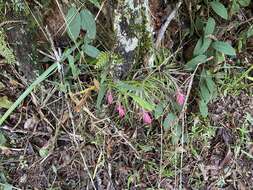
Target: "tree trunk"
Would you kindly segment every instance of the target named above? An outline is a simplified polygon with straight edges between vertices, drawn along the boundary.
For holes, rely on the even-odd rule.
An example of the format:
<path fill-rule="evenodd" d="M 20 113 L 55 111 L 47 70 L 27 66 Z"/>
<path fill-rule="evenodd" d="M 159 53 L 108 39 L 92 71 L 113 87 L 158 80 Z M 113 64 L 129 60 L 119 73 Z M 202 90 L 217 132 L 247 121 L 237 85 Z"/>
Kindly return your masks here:
<path fill-rule="evenodd" d="M 153 66 L 153 26 L 151 21 L 151 17 L 149 9 L 149 4 L 148 0 L 124 0 L 122 1 L 118 1 L 117 8 L 114 8 L 114 15 L 113 24 L 116 40 L 116 46 L 115 50 L 116 54 L 120 57 L 120 63 L 116 64 L 114 67 L 113 77 L 116 79 L 121 79 L 125 78 L 131 71 L 134 65 L 138 64 L 146 66 Z"/>

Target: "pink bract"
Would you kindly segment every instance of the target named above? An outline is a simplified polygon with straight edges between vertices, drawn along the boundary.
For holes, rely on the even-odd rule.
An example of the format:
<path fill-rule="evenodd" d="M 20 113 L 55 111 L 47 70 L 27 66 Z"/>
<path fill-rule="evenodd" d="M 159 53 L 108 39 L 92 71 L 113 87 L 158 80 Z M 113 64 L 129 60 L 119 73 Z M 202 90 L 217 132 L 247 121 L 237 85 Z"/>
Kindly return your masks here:
<path fill-rule="evenodd" d="M 125 115 L 125 111 L 124 108 L 120 105 L 118 105 L 116 109 L 118 111 L 120 119 L 121 117 L 122 119 Z"/>
<path fill-rule="evenodd" d="M 110 106 L 113 102 L 113 96 L 111 91 L 108 91 L 107 94 L 107 98 L 106 96 L 107 102 Z"/>
<path fill-rule="evenodd" d="M 152 123 L 152 119 L 149 113 L 145 111 L 143 111 L 143 121 L 144 123 L 149 125 L 150 124 Z"/>
<path fill-rule="evenodd" d="M 184 104 L 185 100 L 185 96 L 179 89 L 176 93 L 176 99 L 177 103 L 181 106 Z"/>

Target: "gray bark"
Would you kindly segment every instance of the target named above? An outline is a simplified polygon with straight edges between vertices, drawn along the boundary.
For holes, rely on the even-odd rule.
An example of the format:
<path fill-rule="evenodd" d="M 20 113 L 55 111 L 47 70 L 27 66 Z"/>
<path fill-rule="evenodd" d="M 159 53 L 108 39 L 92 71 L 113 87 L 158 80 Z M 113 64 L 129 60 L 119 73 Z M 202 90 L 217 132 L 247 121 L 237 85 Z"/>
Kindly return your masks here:
<path fill-rule="evenodd" d="M 153 28 L 149 9 L 149 5 L 148 0 L 123 0 L 118 2 L 117 8 L 114 9 L 114 18 L 113 25 L 116 38 L 116 47 L 115 51 L 117 55 L 119 55 L 121 62 L 114 66 L 114 78 L 119 79 L 125 78 L 131 71 L 134 64 L 143 64 L 146 66 L 153 66 Z"/>

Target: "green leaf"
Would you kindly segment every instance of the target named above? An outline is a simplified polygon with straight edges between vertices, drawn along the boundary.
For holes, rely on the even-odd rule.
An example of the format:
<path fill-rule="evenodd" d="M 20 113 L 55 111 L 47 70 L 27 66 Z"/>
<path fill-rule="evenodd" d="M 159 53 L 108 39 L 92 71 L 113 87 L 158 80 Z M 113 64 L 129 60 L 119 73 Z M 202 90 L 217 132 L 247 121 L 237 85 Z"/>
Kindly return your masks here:
<path fill-rule="evenodd" d="M 212 75 L 209 73 L 208 72 L 205 79 L 208 89 L 212 95 L 212 97 L 216 96 L 217 90 L 217 89 L 216 85 L 212 78 Z"/>
<path fill-rule="evenodd" d="M 210 101 L 212 96 L 207 87 L 205 84 L 206 83 L 202 83 L 200 86 L 200 95 L 202 99 L 206 102 L 209 102 Z"/>
<path fill-rule="evenodd" d="M 122 81 L 119 81 L 118 83 L 117 81 L 116 88 L 123 93 L 127 92 L 128 91 L 142 92 L 144 90 L 140 87 L 138 87 L 127 83 Z"/>
<path fill-rule="evenodd" d="M 186 63 L 185 68 L 188 70 L 194 70 L 197 66 L 199 64 L 206 62 L 207 58 L 207 56 L 205 55 L 199 55 L 193 58 L 193 59 Z"/>
<path fill-rule="evenodd" d="M 200 80 L 200 93 L 201 99 L 205 101 L 207 103 L 217 95 L 217 89 L 215 84 L 213 80 L 212 81 L 212 76 L 210 72 L 203 69 L 201 73 Z"/>
<path fill-rule="evenodd" d="M 217 42 L 213 42 L 212 45 L 213 48 L 218 51 L 225 54 L 225 55 L 229 55 L 234 56 L 236 55 L 236 53 L 234 49 L 230 44 L 226 42 L 216 41 Z"/>
<path fill-rule="evenodd" d="M 71 55 L 69 55 L 68 58 L 68 62 L 71 69 L 72 74 L 75 79 L 78 75 L 78 71 L 74 63 L 75 61 L 73 56 Z"/>
<path fill-rule="evenodd" d="M 0 146 L 3 146 L 6 142 L 7 141 L 4 135 L 0 132 Z"/>
<path fill-rule="evenodd" d="M 106 92 L 106 88 L 107 89 L 105 84 L 104 83 L 100 83 L 99 93 L 98 94 L 96 102 L 96 108 L 99 109 L 100 109 L 102 102 L 102 101 L 104 97 Z"/>
<path fill-rule="evenodd" d="M 13 103 L 14 102 L 9 101 L 7 96 L 2 96 L 4 97 L 0 97 L 0 108 L 4 108 L 9 109 Z"/>
<path fill-rule="evenodd" d="M 168 129 L 176 125 L 178 123 L 175 123 L 177 118 L 178 117 L 174 114 L 173 113 L 169 113 L 166 117 L 163 122 L 163 125 L 164 129 Z"/>
<path fill-rule="evenodd" d="M 196 19 L 194 25 L 194 29 L 195 27 L 197 31 L 203 30 L 203 28 L 204 28 L 206 24 L 206 20 L 204 20 L 204 18 L 200 16 L 196 15 Z"/>
<path fill-rule="evenodd" d="M 253 124 L 253 115 L 252 117 L 250 113 L 245 113 L 247 114 L 246 117 L 246 121 L 248 121 L 252 126 Z"/>
<path fill-rule="evenodd" d="M 221 17 L 225 19 L 228 19 L 228 15 L 227 10 L 223 4 L 216 0 L 217 1 L 214 1 L 210 2 L 211 7 L 215 13 L 219 15 Z"/>
<path fill-rule="evenodd" d="M 43 147 L 43 149 L 42 147 L 39 151 L 39 155 L 43 158 L 44 158 L 49 154 L 49 150 L 48 149 Z"/>
<path fill-rule="evenodd" d="M 89 2 L 90 2 L 98 8 L 100 8 L 100 5 L 98 1 L 96 0 L 89 0 Z"/>
<path fill-rule="evenodd" d="M 43 73 L 25 90 L 19 97 L 11 106 L 4 114 L 1 118 L 0 116 L 0 127 L 3 123 L 9 116 L 20 104 L 32 91 L 36 86 L 46 79 L 49 75 L 50 74 L 58 67 L 59 63 L 58 64 L 57 62 L 53 64 Z"/>
<path fill-rule="evenodd" d="M 238 0 L 239 4 L 244 7 L 250 6 L 249 5 L 251 1 L 252 0 Z"/>
<path fill-rule="evenodd" d="M 224 54 L 220 52 L 217 51 L 214 53 L 215 57 L 215 62 L 218 64 L 223 63 L 226 59 Z"/>
<path fill-rule="evenodd" d="M 63 53 L 61 59 L 61 61 L 63 61 L 67 59 L 70 54 L 71 56 L 71 53 L 77 49 L 78 47 L 79 49 L 79 45 L 80 46 L 82 42 L 80 41 L 76 43 L 71 47 L 67 48 Z"/>
<path fill-rule="evenodd" d="M 210 45 L 212 41 L 210 38 L 200 38 L 197 43 L 194 49 L 193 54 L 194 56 L 204 54 L 206 52 Z"/>
<path fill-rule="evenodd" d="M 13 190 L 13 186 L 9 184 L 4 184 L 4 186 L 3 190 Z"/>
<path fill-rule="evenodd" d="M 5 87 L 5 86 L 1 81 L 0 83 L 0 90 L 4 89 Z"/>
<path fill-rule="evenodd" d="M 81 25 L 83 30 L 87 31 L 87 33 L 86 34 L 88 38 L 93 39 L 95 38 L 96 34 L 96 25 L 94 17 L 90 11 L 86 9 L 80 12 L 81 21 Z"/>
<path fill-rule="evenodd" d="M 253 36 L 253 25 L 251 25 L 247 31 L 247 38 L 251 38 L 249 37 Z"/>
<path fill-rule="evenodd" d="M 89 56 L 93 58 L 97 58 L 99 56 L 100 52 L 97 48 L 91 45 L 86 44 L 82 46 L 82 50 Z"/>
<path fill-rule="evenodd" d="M 155 108 L 156 107 L 152 104 L 148 102 L 142 98 L 133 94 L 129 93 L 127 94 L 131 97 L 132 97 L 133 100 L 137 103 L 144 109 L 148 111 L 153 111 Z"/>
<path fill-rule="evenodd" d="M 233 0 L 231 8 L 231 15 L 233 15 L 239 11 L 240 9 L 240 7 L 236 0 Z"/>
<path fill-rule="evenodd" d="M 101 69 L 107 65 L 110 60 L 110 53 L 108 52 L 101 52 L 97 58 L 97 62 L 95 64 L 95 68 L 97 69 Z"/>
<path fill-rule="evenodd" d="M 155 119 L 157 119 L 161 116 L 163 115 L 163 111 L 166 106 L 165 104 L 161 103 L 157 105 L 154 111 L 155 113 L 154 112 Z"/>
<path fill-rule="evenodd" d="M 207 117 L 208 115 L 208 107 L 205 101 L 203 100 L 202 99 L 199 103 L 199 108 L 200 112 L 203 117 Z"/>
<path fill-rule="evenodd" d="M 79 35 L 81 27 L 81 19 L 80 15 L 78 11 L 75 7 L 71 7 L 68 11 L 67 16 L 66 14 L 67 26 L 67 31 L 70 38 L 74 41 L 76 40 Z"/>
<path fill-rule="evenodd" d="M 207 36 L 211 34 L 213 34 L 213 33 L 215 29 L 215 20 L 211 17 L 209 17 L 207 23 L 206 24 L 206 28 L 205 26 L 204 32 L 205 36 Z"/>

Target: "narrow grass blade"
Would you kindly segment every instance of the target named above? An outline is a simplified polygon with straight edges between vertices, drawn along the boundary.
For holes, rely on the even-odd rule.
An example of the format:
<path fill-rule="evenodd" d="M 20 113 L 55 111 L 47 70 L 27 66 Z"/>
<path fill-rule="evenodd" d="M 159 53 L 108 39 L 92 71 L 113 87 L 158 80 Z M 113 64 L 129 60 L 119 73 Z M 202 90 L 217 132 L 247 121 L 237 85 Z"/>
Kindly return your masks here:
<path fill-rule="evenodd" d="M 51 73 L 57 68 L 58 64 L 59 63 L 55 63 L 52 65 L 43 73 L 25 90 L 21 95 L 11 106 L 4 114 L 0 119 L 0 127 L 9 116 L 20 104 L 32 91 L 35 87 L 36 86 L 47 78 L 50 73 Z"/>

